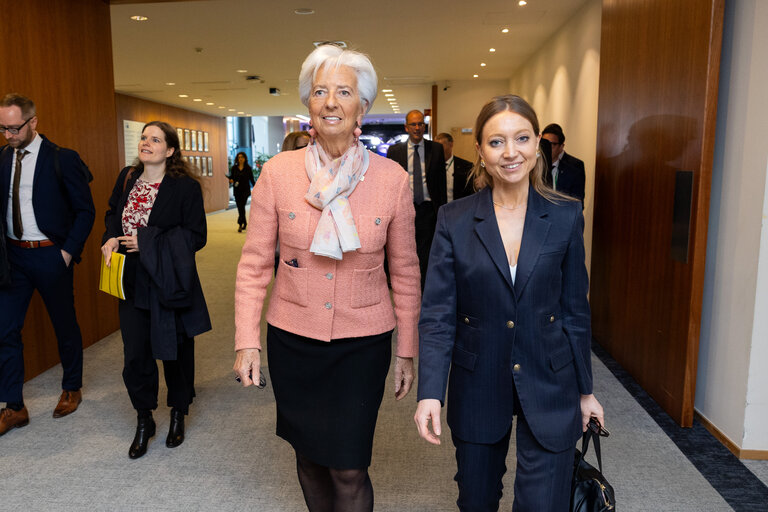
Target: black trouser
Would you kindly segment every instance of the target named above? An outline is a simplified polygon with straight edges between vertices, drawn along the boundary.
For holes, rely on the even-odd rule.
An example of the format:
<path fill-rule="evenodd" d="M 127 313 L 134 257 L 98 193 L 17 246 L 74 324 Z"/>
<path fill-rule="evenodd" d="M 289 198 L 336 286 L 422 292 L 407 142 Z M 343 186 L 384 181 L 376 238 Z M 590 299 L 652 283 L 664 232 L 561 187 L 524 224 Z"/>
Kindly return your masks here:
<path fill-rule="evenodd" d="M 158 385 L 159 377 L 157 364 L 153 355 L 150 340 L 150 311 L 135 308 L 131 299 L 120 301 L 119 310 L 120 324 L 124 347 L 124 358 L 123 379 L 133 406 L 136 410 L 155 410 L 158 404 Z M 168 389 L 167 406 L 181 410 L 186 414 L 195 394 L 194 389 L 194 339 L 180 333 L 177 340 L 177 360 L 163 360 L 165 381 Z"/>
<path fill-rule="evenodd" d="M 235 195 L 235 199 L 238 211 L 238 225 L 243 226 L 247 224 L 247 219 L 245 211 L 246 204 L 248 199 L 249 195 Z"/>
<path fill-rule="evenodd" d="M 414 204 L 415 210 L 415 233 L 417 254 L 419 261 L 421 276 L 421 287 L 423 292 L 425 282 L 432 241 L 435 231 L 437 218 L 435 210 L 431 201 L 425 201 L 418 205 Z"/>
<path fill-rule="evenodd" d="M 77 321 L 74 306 L 73 281 L 73 261 L 67 268 L 58 246 L 29 249 L 17 247 L 0 238 L 0 243 L 7 243 L 8 258 L 11 269 L 12 284 L 0 290 L 0 402 L 23 403 L 22 390 L 24 379 L 23 347 L 21 333 L 28 307 L 34 290 L 38 290 L 46 307 L 57 338 L 59 355 L 62 363 L 63 375 L 61 384 L 63 390 L 74 391 L 82 388 L 83 354 L 81 333 Z"/>

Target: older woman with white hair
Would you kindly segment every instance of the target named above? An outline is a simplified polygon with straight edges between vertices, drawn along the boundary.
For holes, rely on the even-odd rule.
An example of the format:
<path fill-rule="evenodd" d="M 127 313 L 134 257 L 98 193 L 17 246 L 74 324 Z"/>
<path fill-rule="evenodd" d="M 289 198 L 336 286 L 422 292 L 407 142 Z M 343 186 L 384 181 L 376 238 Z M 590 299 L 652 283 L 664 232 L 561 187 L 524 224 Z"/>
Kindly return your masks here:
<path fill-rule="evenodd" d="M 394 394 L 399 401 L 409 392 L 414 378 L 412 357 L 417 353 L 417 322 L 420 299 L 420 276 L 414 236 L 414 206 L 407 175 L 397 163 L 369 152 L 358 139 L 361 123 L 377 95 L 377 76 L 369 59 L 361 53 L 327 45 L 318 47 L 304 60 L 299 79 L 300 98 L 310 111 L 312 143 L 304 149 L 280 153 L 266 163 L 252 193 L 251 224 L 238 268 L 235 301 L 236 338 L 234 370 L 244 386 L 259 383 L 262 309 L 273 268 L 275 242 L 280 237 L 280 260 L 266 315 L 268 362 L 277 405 L 277 434 L 292 445 L 296 453 L 298 477 L 309 511 L 373 511 L 373 490 L 368 474 L 375 426 L 391 358 L 393 329 L 397 327 Z M 384 267 L 385 247 L 394 301 L 390 299 Z"/>

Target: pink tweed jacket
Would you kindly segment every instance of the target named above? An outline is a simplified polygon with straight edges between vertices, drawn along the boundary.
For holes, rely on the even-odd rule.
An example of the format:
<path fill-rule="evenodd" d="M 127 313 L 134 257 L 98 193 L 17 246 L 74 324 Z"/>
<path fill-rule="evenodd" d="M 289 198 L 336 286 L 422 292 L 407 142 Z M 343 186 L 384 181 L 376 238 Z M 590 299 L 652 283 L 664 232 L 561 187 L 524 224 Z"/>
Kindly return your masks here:
<path fill-rule="evenodd" d="M 305 150 L 281 152 L 266 163 L 253 191 L 247 236 L 238 267 L 235 297 L 235 349 L 260 348 L 260 321 L 267 288 L 272 278 L 275 245 L 279 234 L 280 261 L 266 317 L 268 323 L 289 332 L 324 341 L 383 333 L 397 326 L 397 356 L 414 357 L 418 351 L 417 325 L 420 301 L 420 274 L 415 244 L 413 200 L 406 173 L 396 162 L 371 153 L 369 168 L 349 199 L 361 245 L 357 251 L 344 253 L 341 261 L 311 254 L 309 248 L 321 213 L 303 199 L 310 184 L 304 165 Z M 390 297 L 383 265 L 386 246 L 394 303 Z M 295 259 L 298 267 L 285 263 Z"/>

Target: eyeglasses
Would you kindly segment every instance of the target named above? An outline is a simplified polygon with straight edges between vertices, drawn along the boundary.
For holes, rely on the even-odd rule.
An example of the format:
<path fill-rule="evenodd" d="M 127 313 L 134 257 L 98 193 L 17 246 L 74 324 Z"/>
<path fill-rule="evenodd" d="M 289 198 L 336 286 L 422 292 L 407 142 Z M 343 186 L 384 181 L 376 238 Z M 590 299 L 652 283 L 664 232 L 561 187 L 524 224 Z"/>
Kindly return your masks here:
<path fill-rule="evenodd" d="M 424 127 L 426 123 L 422 122 L 417 122 L 419 123 L 407 123 L 407 126 L 413 127 L 415 128 L 420 127 Z"/>
<path fill-rule="evenodd" d="M 34 116 L 25 121 L 23 124 L 17 127 L 6 127 L 0 126 L 0 133 L 6 134 L 6 131 L 13 135 L 17 135 L 24 126 L 29 123 L 30 120 L 34 118 Z"/>

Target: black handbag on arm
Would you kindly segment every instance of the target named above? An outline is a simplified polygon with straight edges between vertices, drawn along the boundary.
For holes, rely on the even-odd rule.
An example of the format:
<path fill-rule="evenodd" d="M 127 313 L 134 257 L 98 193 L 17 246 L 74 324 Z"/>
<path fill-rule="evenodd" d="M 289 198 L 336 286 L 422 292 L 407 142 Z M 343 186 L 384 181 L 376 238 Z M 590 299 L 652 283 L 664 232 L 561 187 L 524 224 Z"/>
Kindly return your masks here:
<path fill-rule="evenodd" d="M 606 437 L 610 434 L 596 420 L 592 418 L 583 436 L 581 450 L 575 449 L 575 456 L 570 512 L 600 512 L 611 511 L 615 512 L 616 506 L 614 495 L 614 490 L 602 474 L 602 465 L 600 445 L 600 436 Z M 584 460 L 589 444 L 592 438 L 599 468 L 594 467 Z"/>

